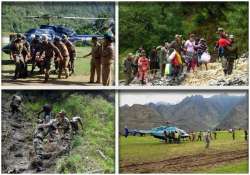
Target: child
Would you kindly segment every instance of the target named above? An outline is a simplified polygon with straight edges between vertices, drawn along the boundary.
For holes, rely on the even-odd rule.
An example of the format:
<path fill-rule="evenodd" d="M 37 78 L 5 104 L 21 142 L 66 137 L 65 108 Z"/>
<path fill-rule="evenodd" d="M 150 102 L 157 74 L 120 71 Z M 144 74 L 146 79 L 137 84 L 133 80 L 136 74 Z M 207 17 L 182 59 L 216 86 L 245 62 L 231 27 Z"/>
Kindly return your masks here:
<path fill-rule="evenodd" d="M 133 54 L 131 53 L 129 53 L 128 56 L 124 62 L 124 71 L 126 79 L 125 81 L 125 85 L 129 85 L 130 83 L 133 79 Z"/>
<path fill-rule="evenodd" d="M 146 84 L 147 80 L 147 76 L 149 67 L 149 61 L 147 57 L 146 59 L 146 54 L 144 50 L 141 52 L 141 56 L 138 60 L 138 64 L 139 80 L 140 80 L 142 84 Z"/>

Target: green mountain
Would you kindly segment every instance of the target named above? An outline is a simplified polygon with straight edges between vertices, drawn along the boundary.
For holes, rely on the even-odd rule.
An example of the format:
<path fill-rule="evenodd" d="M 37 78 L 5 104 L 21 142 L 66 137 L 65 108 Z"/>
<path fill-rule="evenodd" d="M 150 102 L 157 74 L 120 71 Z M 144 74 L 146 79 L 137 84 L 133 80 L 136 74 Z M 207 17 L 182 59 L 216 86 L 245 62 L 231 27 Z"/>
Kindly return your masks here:
<path fill-rule="evenodd" d="M 49 20 L 41 19 L 33 19 L 25 18 L 28 16 L 39 16 L 43 15 L 58 16 L 68 16 L 73 17 L 71 16 L 88 17 L 105 17 L 114 18 L 115 8 L 114 3 L 108 2 L 2 2 L 2 32 L 20 32 L 22 33 L 32 28 L 35 28 L 42 24 L 47 24 Z M 61 25 L 72 28 L 78 33 L 88 33 L 99 32 L 97 31 L 93 31 L 95 28 L 92 26 L 95 25 L 93 21 L 88 20 L 56 19 L 51 19 L 49 22 L 50 24 Z"/>

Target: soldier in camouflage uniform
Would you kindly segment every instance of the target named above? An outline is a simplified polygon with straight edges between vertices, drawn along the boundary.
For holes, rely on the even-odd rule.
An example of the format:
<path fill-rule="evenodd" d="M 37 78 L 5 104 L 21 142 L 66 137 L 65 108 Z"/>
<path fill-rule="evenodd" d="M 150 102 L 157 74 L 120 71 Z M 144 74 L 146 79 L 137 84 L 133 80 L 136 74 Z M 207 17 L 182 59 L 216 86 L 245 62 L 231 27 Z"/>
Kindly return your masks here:
<path fill-rule="evenodd" d="M 66 46 L 60 39 L 61 38 L 56 37 L 54 40 L 54 44 L 59 50 L 61 54 L 62 58 L 61 60 L 60 58 L 59 65 L 59 72 L 58 77 L 60 80 L 62 73 L 62 71 L 65 70 L 65 74 L 67 79 L 69 76 L 69 61 L 70 59 L 68 50 Z"/>
<path fill-rule="evenodd" d="M 57 119 L 58 123 L 57 126 L 61 135 L 62 147 L 63 145 L 65 153 L 69 153 L 69 152 L 71 148 L 71 135 L 70 122 L 68 118 L 66 116 L 66 112 L 63 110 L 58 113 L 58 117 Z"/>
<path fill-rule="evenodd" d="M 61 54 L 59 50 L 52 42 L 48 41 L 48 37 L 45 35 L 43 35 L 42 38 L 42 44 L 41 51 L 39 57 L 40 60 L 42 56 L 45 51 L 44 65 L 45 73 L 45 82 L 47 82 L 48 81 L 51 67 L 51 63 L 52 59 L 54 56 L 55 53 L 56 58 L 60 58 L 58 59 L 63 60 L 63 56 Z"/>
<path fill-rule="evenodd" d="M 75 117 L 74 116 L 70 122 L 73 134 L 77 134 L 79 130 L 79 125 L 80 123 L 82 130 L 83 128 L 83 124 L 81 118 L 82 117 L 76 116 Z"/>
<path fill-rule="evenodd" d="M 27 50 L 25 51 L 24 49 L 22 53 L 25 63 L 26 63 L 24 66 L 23 74 L 25 74 L 22 76 L 27 77 L 28 75 L 28 66 L 27 64 L 30 59 L 30 45 L 28 41 L 27 41 L 25 36 L 23 34 L 21 38 L 23 43 L 23 44 Z"/>
<path fill-rule="evenodd" d="M 46 104 L 42 107 L 41 111 L 38 112 L 37 115 L 38 113 L 38 118 L 40 118 L 40 114 L 43 113 L 43 115 L 42 120 L 44 124 L 49 123 L 52 118 L 52 113 L 51 115 L 52 110 L 52 106 L 50 104 Z"/>
<path fill-rule="evenodd" d="M 25 67 L 26 61 L 25 63 L 24 53 L 28 53 L 28 49 L 25 46 L 22 40 L 22 36 L 21 34 L 17 34 L 17 38 L 13 40 L 11 44 L 10 45 L 10 59 L 14 61 L 16 67 L 15 68 L 15 73 L 13 79 L 15 79 L 19 78 L 24 77 L 23 71 Z"/>
<path fill-rule="evenodd" d="M 231 40 L 231 44 L 225 47 L 224 54 L 225 59 L 222 60 L 222 62 L 225 74 L 226 76 L 226 74 L 231 75 L 233 71 L 234 61 L 234 60 L 238 59 L 238 49 L 235 42 L 234 41 L 234 36 L 232 35 L 230 35 L 229 38 Z"/>
<path fill-rule="evenodd" d="M 20 96 L 16 95 L 15 94 L 12 98 L 10 105 L 10 111 L 12 115 L 15 113 L 20 113 L 23 111 L 21 110 L 22 98 Z"/>
<path fill-rule="evenodd" d="M 45 153 L 44 148 L 44 140 L 48 135 L 48 134 L 52 135 L 52 133 L 56 131 L 56 127 L 57 121 L 55 120 L 51 120 L 49 123 L 45 124 L 39 124 L 36 129 L 33 136 L 33 144 L 36 156 L 36 167 L 38 172 L 44 170 L 43 165 L 43 161 L 44 159 L 48 159 L 52 156 L 51 155 L 50 153 Z"/>
<path fill-rule="evenodd" d="M 31 55 L 32 68 L 31 72 L 32 74 L 37 64 L 36 63 L 36 57 L 37 53 L 39 53 L 41 49 L 42 43 L 41 39 L 40 41 L 40 37 L 39 35 L 35 35 L 35 36 L 32 40 L 30 45 Z M 41 71 L 41 67 L 38 63 L 38 65 Z"/>
<path fill-rule="evenodd" d="M 69 64 L 69 72 L 70 70 L 72 74 L 75 72 L 74 67 L 74 62 L 76 58 L 76 51 L 75 47 L 68 39 L 66 35 L 63 35 L 62 37 L 62 41 L 66 46 L 68 50 L 70 59 Z"/>
<path fill-rule="evenodd" d="M 111 68 L 114 58 L 114 50 L 112 46 L 112 37 L 108 35 L 104 35 L 104 43 L 102 47 L 101 53 L 101 57 L 102 73 L 102 82 L 104 86 L 108 86 L 110 84 L 111 78 Z"/>

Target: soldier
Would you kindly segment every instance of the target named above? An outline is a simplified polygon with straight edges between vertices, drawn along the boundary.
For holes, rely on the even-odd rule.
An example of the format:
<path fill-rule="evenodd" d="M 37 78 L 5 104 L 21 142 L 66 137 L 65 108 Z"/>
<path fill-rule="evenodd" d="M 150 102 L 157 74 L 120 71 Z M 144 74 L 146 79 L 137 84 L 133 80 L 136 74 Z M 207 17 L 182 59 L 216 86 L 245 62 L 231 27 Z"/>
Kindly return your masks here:
<path fill-rule="evenodd" d="M 41 113 L 44 113 L 42 121 L 46 124 L 46 123 L 50 122 L 50 121 L 52 117 L 51 115 L 52 107 L 50 104 L 45 104 L 42 109 L 42 110 L 38 112 L 38 119 Z"/>
<path fill-rule="evenodd" d="M 95 72 L 97 76 L 97 80 L 96 83 L 100 83 L 101 81 L 101 45 L 98 41 L 96 36 L 92 37 L 92 49 L 90 53 L 84 56 L 85 57 L 87 57 L 91 55 L 92 58 L 91 59 L 90 77 L 90 79 L 89 83 L 94 83 L 95 74 Z"/>
<path fill-rule="evenodd" d="M 62 60 L 63 60 L 63 58 L 59 50 L 52 42 L 48 41 L 48 37 L 45 35 L 43 35 L 42 38 L 42 45 L 40 54 L 39 57 L 40 60 L 42 56 L 45 51 L 44 65 L 45 73 L 45 82 L 47 82 L 49 78 L 49 75 L 51 67 L 51 62 L 54 55 L 54 54 Z"/>
<path fill-rule="evenodd" d="M 70 150 L 71 133 L 70 126 L 70 122 L 68 118 L 67 119 L 66 114 L 64 110 L 63 110 L 58 113 L 58 122 L 57 126 L 60 132 L 61 136 L 62 145 L 64 148 L 64 150 L 67 154 Z"/>
<path fill-rule="evenodd" d="M 54 42 L 55 45 L 59 50 L 62 56 L 62 59 L 60 59 L 59 64 L 59 72 L 58 77 L 60 80 L 62 73 L 62 71 L 65 70 L 65 72 L 66 80 L 69 76 L 69 69 L 68 69 L 70 57 L 69 58 L 69 53 L 67 48 L 65 44 L 61 41 L 59 37 L 55 37 Z"/>
<path fill-rule="evenodd" d="M 56 130 L 56 124 L 57 124 L 56 120 L 52 120 L 48 123 L 46 124 L 39 124 L 36 129 L 33 136 L 33 144 L 36 155 L 36 168 L 37 172 L 43 171 L 44 170 L 43 165 L 43 161 L 44 159 L 48 159 L 52 156 L 51 155 L 50 153 L 45 153 L 43 145 L 45 144 L 43 142 L 45 138 L 49 133 L 48 131 L 50 128 L 51 132 Z"/>
<path fill-rule="evenodd" d="M 167 56 L 168 48 L 168 44 L 165 40 L 163 44 L 161 45 L 163 46 L 159 46 L 155 49 L 159 50 L 159 62 L 160 66 L 161 78 L 163 79 L 164 77 L 166 64 L 167 62 Z"/>
<path fill-rule="evenodd" d="M 62 37 L 62 41 L 66 46 L 68 50 L 70 59 L 69 64 L 69 72 L 70 70 L 73 75 L 75 71 L 74 68 L 74 62 L 76 58 L 76 51 L 75 47 L 68 39 L 66 35 L 63 35 Z"/>
<path fill-rule="evenodd" d="M 10 111 L 12 115 L 15 113 L 21 113 L 22 110 L 21 109 L 22 98 L 20 96 L 16 95 L 15 94 L 12 98 L 10 105 Z"/>
<path fill-rule="evenodd" d="M 206 143 L 205 148 L 208 149 L 210 145 L 210 141 L 209 130 L 205 135 L 205 139 L 204 137 L 205 143 Z"/>
<path fill-rule="evenodd" d="M 129 53 L 127 57 L 124 62 L 124 68 L 125 78 L 126 76 L 125 81 L 125 85 L 129 85 L 130 83 L 133 79 L 133 65 L 134 67 L 133 60 L 134 58 L 132 53 Z"/>
<path fill-rule="evenodd" d="M 25 63 L 28 63 L 28 62 L 30 58 L 30 45 L 28 41 L 27 41 L 25 36 L 23 34 L 21 38 L 23 43 L 23 44 L 27 50 L 23 50 L 22 53 Z M 23 72 L 23 76 L 26 77 L 28 76 L 28 72 L 27 68 L 28 70 L 27 64 L 25 64 L 24 67 Z"/>
<path fill-rule="evenodd" d="M 16 78 L 24 77 L 23 72 L 26 63 L 25 62 L 25 58 L 23 57 L 23 53 L 28 53 L 28 49 L 25 47 L 23 42 L 21 38 L 22 36 L 21 34 L 17 34 L 17 38 L 13 40 L 13 41 L 10 45 L 10 59 L 14 61 L 16 67 L 15 68 L 15 73 L 13 79 L 18 79 Z"/>
<path fill-rule="evenodd" d="M 197 141 L 202 141 L 202 132 L 200 131 L 198 135 L 198 137 Z"/>
<path fill-rule="evenodd" d="M 36 66 L 36 57 L 37 53 L 39 53 L 41 49 L 42 43 L 41 39 L 40 41 L 40 37 L 39 35 L 35 35 L 35 36 L 32 40 L 30 45 L 31 55 L 32 68 L 31 73 L 32 74 Z M 41 71 L 41 67 L 39 67 L 40 69 Z M 40 66 L 39 64 L 38 66 Z"/>
<path fill-rule="evenodd" d="M 225 49 L 224 53 L 225 59 L 223 59 L 223 63 L 225 75 L 228 74 L 226 75 L 231 75 L 233 71 L 234 60 L 238 59 L 238 49 L 235 42 L 234 41 L 234 37 L 235 36 L 231 35 L 229 37 L 231 43 L 229 44 L 231 45 L 226 46 Z"/>
<path fill-rule="evenodd" d="M 111 67 L 114 57 L 114 50 L 112 46 L 112 37 L 108 35 L 105 34 L 104 37 L 104 42 L 102 48 L 101 55 L 102 73 L 102 82 L 104 86 L 108 86 L 110 84 L 111 74 Z"/>
<path fill-rule="evenodd" d="M 235 139 L 235 129 L 232 129 L 232 137 L 234 141 Z"/>
<path fill-rule="evenodd" d="M 83 128 L 83 124 L 81 118 L 78 116 L 75 117 L 74 116 L 70 122 L 73 133 L 73 134 L 77 134 L 79 129 L 79 127 L 78 123 L 80 123 L 82 130 Z"/>

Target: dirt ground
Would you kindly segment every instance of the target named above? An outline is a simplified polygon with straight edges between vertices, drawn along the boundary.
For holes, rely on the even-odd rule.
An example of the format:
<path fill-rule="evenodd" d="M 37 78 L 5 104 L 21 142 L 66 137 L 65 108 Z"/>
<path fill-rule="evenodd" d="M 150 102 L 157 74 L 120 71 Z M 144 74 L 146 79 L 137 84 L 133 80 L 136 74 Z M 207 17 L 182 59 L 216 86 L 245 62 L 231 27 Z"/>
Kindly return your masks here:
<path fill-rule="evenodd" d="M 120 172 L 125 173 L 180 173 L 188 173 L 193 172 L 198 169 L 200 169 L 219 166 L 220 165 L 231 162 L 235 162 L 248 159 L 248 151 L 249 150 L 246 149 L 242 150 L 232 151 L 222 152 L 204 153 L 193 155 L 181 156 L 169 159 L 153 162 L 146 162 L 133 164 L 129 164 L 123 163 L 120 168 Z"/>
<path fill-rule="evenodd" d="M 4 76 L 4 74 L 3 73 L 2 81 L 2 85 L 5 86 L 21 85 L 36 86 L 44 86 L 63 85 L 67 85 L 86 86 L 97 86 L 102 84 L 98 84 L 94 83 L 92 84 L 88 83 L 89 79 L 89 76 L 79 75 L 73 75 L 66 79 L 63 77 L 60 79 L 57 78 L 57 75 L 51 75 L 49 81 L 46 83 L 42 82 L 44 81 L 44 75 L 37 75 L 23 79 L 12 80 L 10 76 Z"/>

